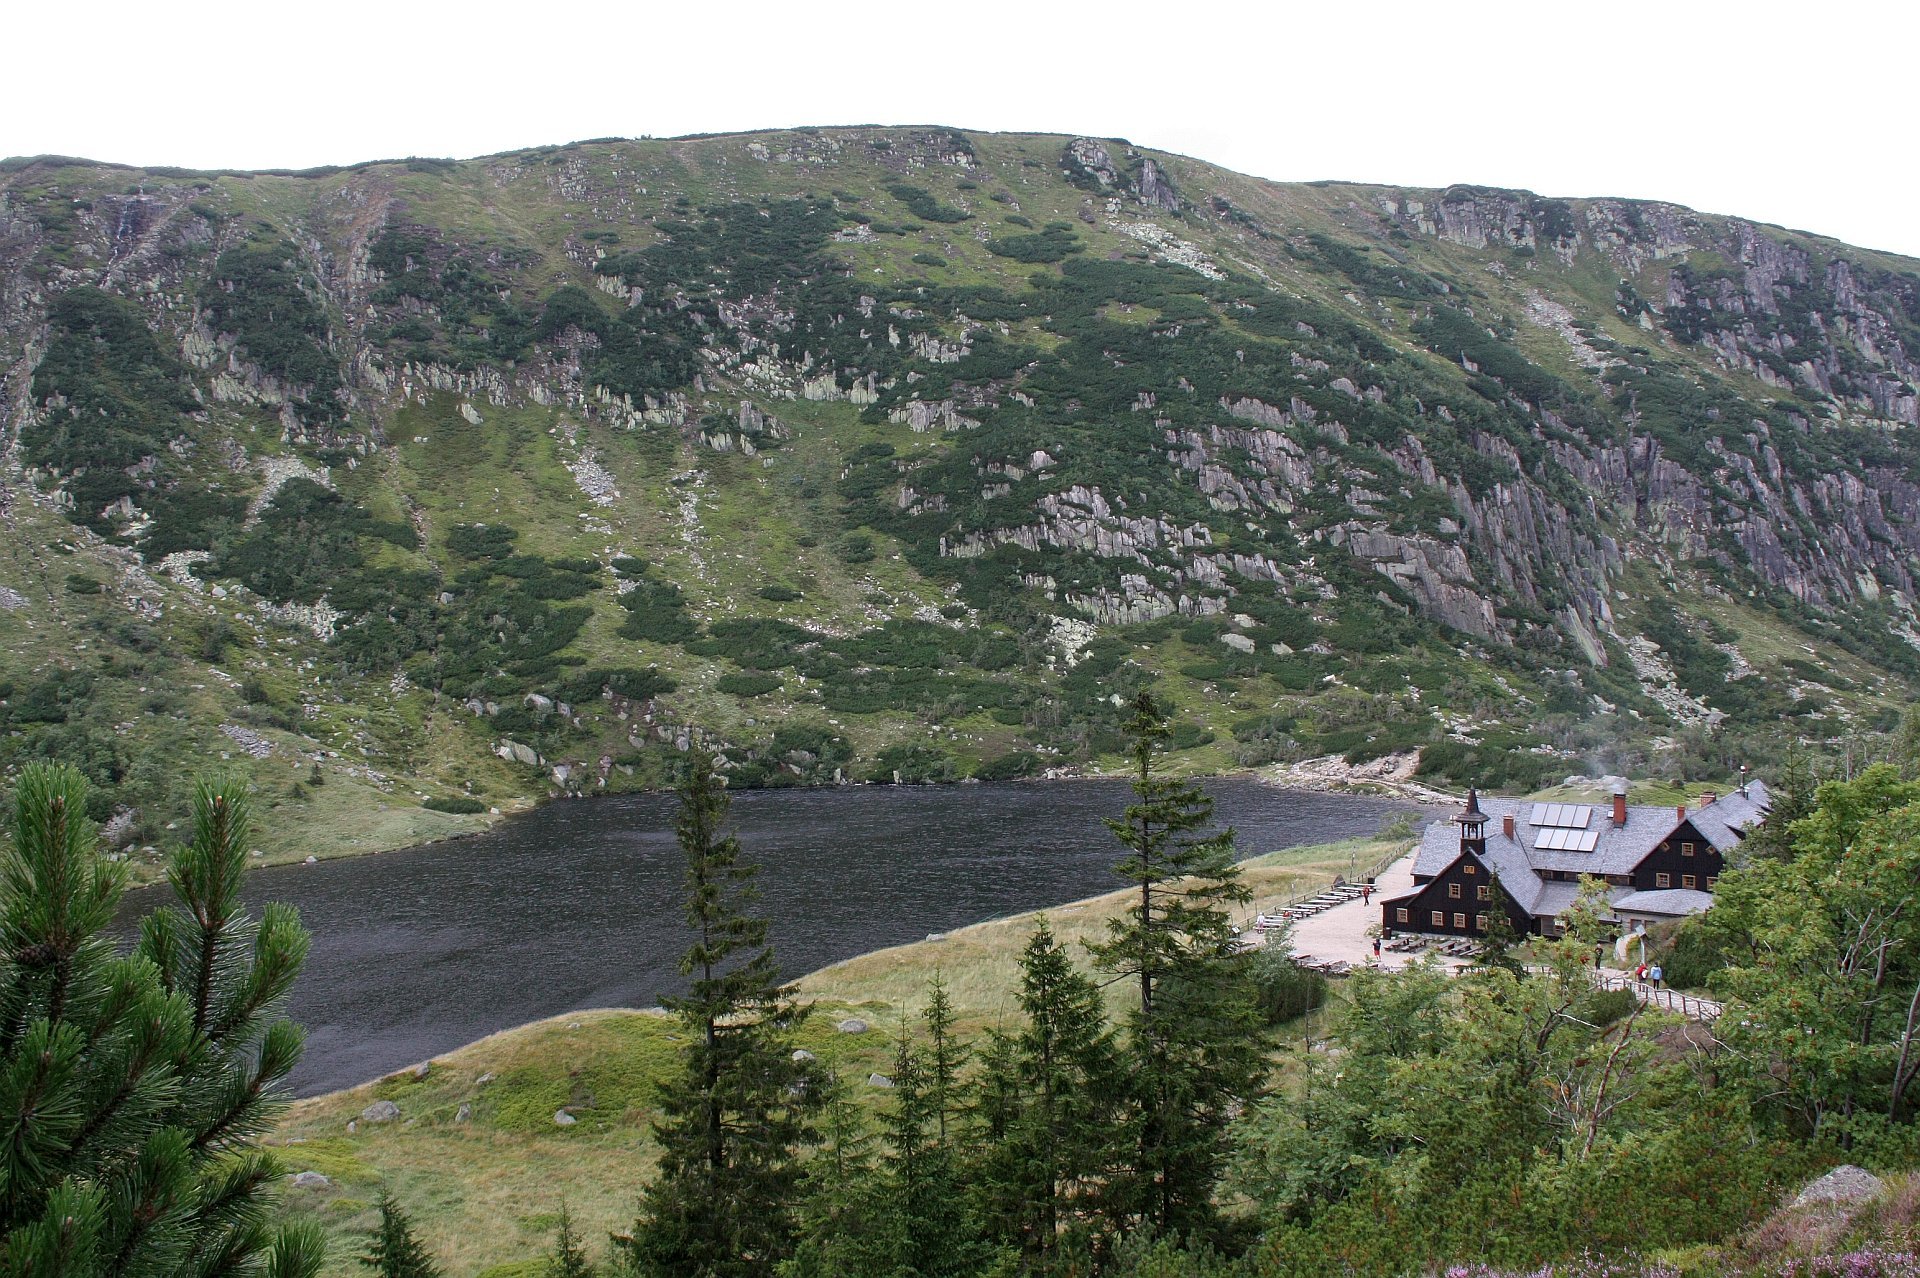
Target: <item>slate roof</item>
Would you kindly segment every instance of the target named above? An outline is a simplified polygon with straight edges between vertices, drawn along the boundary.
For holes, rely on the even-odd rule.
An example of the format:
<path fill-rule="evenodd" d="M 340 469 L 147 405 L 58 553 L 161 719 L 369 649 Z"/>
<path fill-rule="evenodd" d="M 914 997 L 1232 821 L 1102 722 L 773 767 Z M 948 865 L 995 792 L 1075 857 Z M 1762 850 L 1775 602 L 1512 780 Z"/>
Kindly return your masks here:
<path fill-rule="evenodd" d="M 1614 898 L 1614 909 L 1639 913 L 1664 915 L 1673 917 L 1702 912 L 1712 905 L 1712 894 L 1694 889 L 1670 888 L 1627 892 Z"/>
<path fill-rule="evenodd" d="M 1627 875 L 1682 823 L 1676 807 L 1629 805 L 1625 825 L 1613 825 L 1611 802 L 1595 804 L 1588 829 L 1598 834 L 1592 852 L 1546 849 L 1537 846 L 1548 827 L 1529 824 L 1536 805 L 1532 801 L 1478 797 L 1478 807 L 1487 814 L 1486 859 L 1504 891 L 1531 915 L 1556 916 L 1573 900 L 1578 883 L 1546 881 L 1541 874 L 1549 870 L 1599 875 Z M 1763 782 L 1750 782 L 1745 796 L 1736 791 L 1704 806 L 1689 807 L 1688 817 L 1701 836 L 1725 855 L 1739 842 L 1743 832 L 1764 817 L 1771 797 Z M 1458 818 L 1448 817 L 1427 825 L 1412 870 L 1422 880 L 1442 873 L 1460 853 Z M 1504 834 L 1504 817 L 1514 816 L 1514 837 Z M 1710 902 L 1706 893 L 1694 893 Z"/>
<path fill-rule="evenodd" d="M 1724 854 L 1738 843 L 1742 834 L 1763 819 L 1771 802 L 1770 792 L 1763 782 L 1755 781 L 1749 783 L 1745 797 L 1736 791 L 1692 812 L 1696 829 Z"/>

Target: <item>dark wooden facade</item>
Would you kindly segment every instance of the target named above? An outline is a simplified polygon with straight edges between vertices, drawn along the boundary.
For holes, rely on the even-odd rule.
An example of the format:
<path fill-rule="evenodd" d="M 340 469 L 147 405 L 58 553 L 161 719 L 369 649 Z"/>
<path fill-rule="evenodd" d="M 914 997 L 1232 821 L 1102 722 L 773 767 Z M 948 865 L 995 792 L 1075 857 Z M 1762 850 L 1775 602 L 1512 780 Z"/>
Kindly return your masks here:
<path fill-rule="evenodd" d="M 1711 892 L 1714 882 L 1723 870 L 1724 861 L 1720 852 L 1702 836 L 1689 820 L 1682 820 L 1674 831 L 1652 849 L 1635 868 L 1631 876 L 1631 887 L 1643 891 L 1687 888 Z"/>
<path fill-rule="evenodd" d="M 1382 902 L 1382 930 L 1389 932 L 1415 932 L 1479 937 L 1487 932 L 1486 920 L 1495 897 L 1496 878 L 1488 864 L 1470 848 L 1464 850 L 1445 870 L 1421 883 L 1414 892 Z M 1519 935 L 1539 931 L 1537 922 L 1515 903 L 1510 893 L 1500 892 L 1497 897 L 1504 903 L 1512 929 Z"/>

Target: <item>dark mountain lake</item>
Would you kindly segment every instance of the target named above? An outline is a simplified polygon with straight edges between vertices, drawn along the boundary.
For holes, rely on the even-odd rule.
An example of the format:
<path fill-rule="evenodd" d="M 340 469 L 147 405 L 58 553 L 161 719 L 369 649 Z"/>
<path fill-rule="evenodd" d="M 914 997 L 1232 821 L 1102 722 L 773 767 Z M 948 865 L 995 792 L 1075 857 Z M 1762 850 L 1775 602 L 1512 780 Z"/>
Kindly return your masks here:
<path fill-rule="evenodd" d="M 362 1083 L 501 1029 L 578 1008 L 652 1005 L 681 986 L 674 964 L 687 943 L 680 902 L 682 861 L 672 833 L 674 796 L 649 794 L 552 804 L 474 837 L 366 857 L 257 870 L 248 876 L 248 901 L 281 900 L 297 906 L 314 939 L 310 958 L 292 1000 L 293 1015 L 308 1028 L 307 1052 L 291 1083 L 302 1096 Z M 1121 886 L 1111 871 L 1120 849 L 1100 818 L 1119 814 L 1129 796 L 1125 781 L 1097 780 L 1055 783 L 750 791 L 734 796 L 733 816 L 747 856 L 760 863 L 759 889 L 783 969 L 795 976 L 859 954 L 1010 913 L 1055 905 Z M 1207 782 L 1220 822 L 1236 827 L 1242 855 L 1375 833 L 1395 812 L 1420 810 L 1402 802 L 1279 789 L 1240 777 Z M 166 894 L 160 889 L 131 894 L 127 915 L 152 909 Z"/>

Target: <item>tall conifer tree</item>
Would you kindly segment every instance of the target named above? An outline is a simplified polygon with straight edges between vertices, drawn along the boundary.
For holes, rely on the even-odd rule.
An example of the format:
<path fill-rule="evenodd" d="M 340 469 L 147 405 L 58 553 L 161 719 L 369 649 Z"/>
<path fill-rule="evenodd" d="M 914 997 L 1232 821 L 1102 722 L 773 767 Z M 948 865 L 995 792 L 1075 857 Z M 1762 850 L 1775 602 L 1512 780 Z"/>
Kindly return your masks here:
<path fill-rule="evenodd" d="M 890 1151 L 882 1163 L 875 1243 L 848 1273 L 863 1278 L 961 1278 L 981 1271 L 991 1253 L 970 1216 L 957 1150 L 942 1134 L 942 1085 L 935 1053 L 919 1051 L 903 1024 L 892 1077 L 894 1101 L 883 1123 Z M 939 1018 L 951 1015 L 943 997 L 937 997 L 928 1009 L 929 1030 L 937 1036 L 950 1034 L 951 1020 L 941 1027 Z M 953 1081 L 944 1085 L 951 1094 Z"/>
<path fill-rule="evenodd" d="M 86 812 L 87 784 L 73 768 L 36 764 L 24 769 L 16 791 L 16 813 L 0 879 L 0 1115 L 11 1135 L 0 1146 L 0 1273 L 93 1277 L 255 1272 L 273 1278 L 304 1278 L 318 1271 L 322 1253 L 317 1230 L 273 1228 L 273 1186 L 281 1170 L 253 1141 L 276 1113 L 278 1085 L 301 1054 L 302 1034 L 279 1014 L 308 947 L 294 911 L 271 905 L 257 922 L 240 910 L 238 893 L 248 841 L 247 796 L 239 783 L 202 784 L 195 790 L 195 841 L 175 856 L 167 875 L 180 904 L 147 918 L 136 954 L 122 958 L 102 932 L 114 916 L 126 880 L 120 867 L 101 858 Z"/>
<path fill-rule="evenodd" d="M 686 856 L 686 918 L 696 937 L 679 964 L 692 983 L 687 994 L 666 1001 L 690 1037 L 679 1074 L 662 1087 L 661 1119 L 653 1128 L 662 1152 L 658 1177 L 644 1192 L 640 1217 L 622 1249 L 637 1272 L 669 1278 L 740 1278 L 768 1273 L 792 1251 L 801 1147 L 812 1138 L 811 1118 L 819 1103 L 803 1063 L 793 1060 L 792 1032 L 807 1014 L 778 974 L 765 919 L 749 912 L 758 897 L 750 883 L 757 868 L 742 861 L 738 839 L 725 829 L 730 803 L 710 755 L 694 755 L 683 783 L 676 833 Z"/>
<path fill-rule="evenodd" d="M 1026 1022 L 1016 1035 L 999 1037 L 986 1055 L 981 1110 L 987 1136 L 978 1192 L 992 1230 L 1021 1249 L 1033 1269 L 1044 1274 L 1059 1272 L 1062 1253 L 1074 1254 L 1085 1248 L 1091 1214 L 1100 1201 L 1122 1089 L 1116 1048 L 1096 985 L 1074 965 L 1043 919 L 1022 952 L 1019 1002 Z"/>
<path fill-rule="evenodd" d="M 780 1278 L 841 1278 L 874 1268 L 882 1205 L 875 1191 L 875 1140 L 864 1108 L 855 1101 L 839 1075 L 824 1069 L 812 1080 L 820 1100 L 818 1147 L 807 1163 L 799 1212 L 800 1242 L 793 1257 L 780 1265 Z"/>
<path fill-rule="evenodd" d="M 1189 782 L 1155 775 L 1154 761 L 1169 734 L 1167 722 L 1148 692 L 1137 695 L 1128 729 L 1135 763 L 1134 802 L 1109 826 L 1129 851 L 1115 869 L 1135 887 L 1134 903 L 1109 926 L 1109 939 L 1092 947 L 1099 965 L 1137 988 L 1137 1003 L 1129 1013 L 1126 1042 L 1132 1106 L 1125 1132 L 1127 1167 L 1110 1181 L 1110 1206 L 1120 1227 L 1138 1226 L 1160 1233 L 1186 1234 L 1213 1228 L 1212 1192 L 1225 1150 L 1225 1128 L 1232 1109 L 1257 1091 L 1264 1066 L 1264 1034 L 1245 962 L 1236 952 L 1229 908 L 1251 900 L 1235 862 L 1232 830 L 1208 833 L 1213 802 Z"/>

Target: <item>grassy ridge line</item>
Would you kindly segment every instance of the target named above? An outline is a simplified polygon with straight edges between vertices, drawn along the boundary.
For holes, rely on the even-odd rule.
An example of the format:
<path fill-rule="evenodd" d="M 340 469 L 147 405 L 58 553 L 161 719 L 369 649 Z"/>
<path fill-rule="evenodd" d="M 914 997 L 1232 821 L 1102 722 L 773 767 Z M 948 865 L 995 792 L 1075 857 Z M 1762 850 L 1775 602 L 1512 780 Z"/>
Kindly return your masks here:
<path fill-rule="evenodd" d="M 650 1134 L 656 1082 L 672 1067 L 680 1041 L 674 1021 L 655 1010 L 598 1009 L 563 1014 L 497 1033 L 435 1058 L 424 1080 L 407 1070 L 361 1086 L 297 1102 L 269 1138 L 290 1171 L 319 1171 L 333 1182 L 323 1190 L 288 1190 L 287 1215 L 319 1223 L 331 1239 L 326 1275 L 351 1275 L 383 1187 L 412 1210 L 421 1235 L 455 1278 L 501 1272 L 544 1251 L 564 1202 L 589 1239 L 630 1224 L 639 1187 L 656 1156 Z M 970 1035 L 1014 1018 L 1018 954 L 1040 914 L 1065 941 L 1090 939 L 1133 898 L 1125 889 L 1054 907 L 981 922 L 930 940 L 875 951 L 801 977 L 800 990 L 816 1006 L 799 1043 L 836 1068 L 860 1097 L 878 1101 L 887 1093 L 866 1083 L 869 1073 L 888 1072 L 901 1019 L 918 1015 L 928 980 L 938 971 L 948 982 L 961 1029 Z M 1378 840 L 1351 840 L 1269 853 L 1243 863 L 1258 909 L 1378 861 L 1402 845 Z M 397 1123 L 346 1125 L 375 1100 L 392 1100 L 402 1109 Z M 864 1034 L 840 1034 L 835 1025 L 853 1015 L 873 1026 Z M 562 1107 L 575 1107 L 576 1123 L 562 1128 L 553 1118 Z"/>

